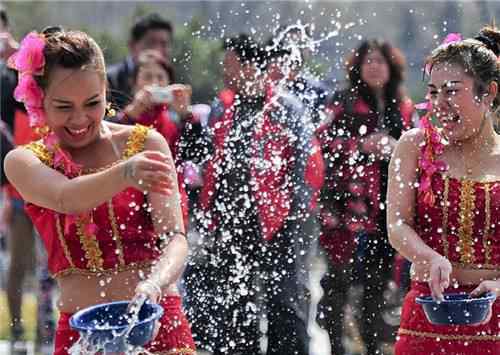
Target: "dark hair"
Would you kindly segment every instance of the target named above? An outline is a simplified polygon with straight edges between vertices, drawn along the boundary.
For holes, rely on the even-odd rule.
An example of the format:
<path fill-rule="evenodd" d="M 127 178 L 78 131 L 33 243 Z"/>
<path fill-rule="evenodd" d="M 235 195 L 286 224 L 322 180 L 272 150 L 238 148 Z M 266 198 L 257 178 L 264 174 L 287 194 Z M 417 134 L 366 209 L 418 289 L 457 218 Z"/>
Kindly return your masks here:
<path fill-rule="evenodd" d="M 237 56 L 239 58 L 240 62 L 248 64 L 249 63 L 263 64 L 265 61 L 265 54 L 260 45 L 256 42 L 248 35 L 242 33 L 235 37 L 227 38 L 224 40 L 223 47 L 225 51 L 233 51 Z"/>
<path fill-rule="evenodd" d="M 43 75 L 34 77 L 40 87 L 45 90 L 48 86 L 50 77 L 54 68 L 58 66 L 70 69 L 85 69 L 90 68 L 99 72 L 104 81 L 106 77 L 104 57 L 102 51 L 96 42 L 86 33 L 79 31 L 66 31 L 59 26 L 52 26 L 44 29 L 42 33 L 45 37 L 45 45 L 44 49 L 45 65 Z"/>
<path fill-rule="evenodd" d="M 165 71 L 168 74 L 170 82 L 173 83 L 175 82 L 175 78 L 174 69 L 172 65 L 166 62 L 162 55 L 158 51 L 154 50 L 145 50 L 141 52 L 137 60 L 137 62 L 134 68 L 133 77 L 135 83 L 137 78 L 140 68 L 149 64 L 155 63 L 161 66 Z"/>
<path fill-rule="evenodd" d="M 131 29 L 130 34 L 130 41 L 136 42 L 140 40 L 145 36 L 148 31 L 153 30 L 164 30 L 173 35 L 173 27 L 171 23 L 156 13 L 151 13 L 137 20 Z"/>
<path fill-rule="evenodd" d="M 373 91 L 361 77 L 361 68 L 366 56 L 372 51 L 377 50 L 381 53 L 388 65 L 389 69 L 389 79 L 384 88 L 385 111 L 384 126 L 389 129 L 391 136 L 399 138 L 403 127 L 399 108 L 400 104 L 404 97 L 404 91 L 402 85 L 404 79 L 405 57 L 399 49 L 393 46 L 388 42 L 376 39 L 370 39 L 362 42 L 347 61 L 347 70 L 349 81 L 350 90 L 365 100 L 374 111 L 377 109 L 377 101 Z"/>
<path fill-rule="evenodd" d="M 481 97 L 488 89 L 489 82 L 496 81 L 500 86 L 500 65 L 498 61 L 498 55 L 500 52 L 500 32 L 495 26 L 486 26 L 481 29 L 479 33 L 475 38 L 462 40 L 441 45 L 433 51 L 426 61 L 426 66 L 431 73 L 433 66 L 443 63 L 455 64 L 461 66 L 474 80 L 474 86 L 475 94 Z M 500 107 L 500 91 L 493 102 L 493 109 L 496 110 Z"/>
<path fill-rule="evenodd" d="M 0 9 L 0 20 L 5 28 L 8 28 L 9 26 L 9 22 L 6 10 L 1 8 Z"/>

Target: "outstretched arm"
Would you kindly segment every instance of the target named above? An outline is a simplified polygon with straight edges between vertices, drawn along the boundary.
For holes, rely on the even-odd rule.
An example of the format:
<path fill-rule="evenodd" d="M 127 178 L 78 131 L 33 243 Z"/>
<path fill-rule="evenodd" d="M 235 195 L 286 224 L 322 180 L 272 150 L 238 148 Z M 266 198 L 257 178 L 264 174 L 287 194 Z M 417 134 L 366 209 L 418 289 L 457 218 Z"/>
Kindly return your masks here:
<path fill-rule="evenodd" d="M 442 298 L 442 293 L 449 283 L 449 276 L 451 272 L 451 265 L 448 260 L 427 245 L 415 231 L 415 211 L 417 191 L 419 146 L 424 141 L 423 132 L 417 128 L 405 133 L 398 142 L 389 166 L 389 177 L 387 197 L 387 220 L 389 239 L 391 244 L 397 251 L 414 264 L 418 268 L 429 271 L 429 281 L 432 294 L 438 298 Z"/>
<path fill-rule="evenodd" d="M 174 283 L 179 278 L 183 271 L 188 252 L 188 245 L 185 236 L 185 232 L 180 201 L 180 196 L 177 184 L 177 179 L 175 171 L 170 171 L 169 178 L 173 180 L 172 189 L 172 193 L 168 195 L 157 193 L 148 193 L 148 199 L 155 231 L 158 235 L 164 237 L 165 241 L 160 258 L 156 261 L 149 276 L 145 282 L 139 284 L 137 292 L 152 295 L 155 300 L 159 295 L 159 288 L 166 287 Z M 169 164 L 173 164 L 172 157 L 167 143 L 161 135 L 153 131 L 148 137 L 146 144 L 147 149 L 156 150 L 162 152 L 168 159 Z"/>
<path fill-rule="evenodd" d="M 174 171 L 173 164 L 169 165 L 167 156 L 160 152 L 145 151 L 125 161 L 115 165 L 110 168 L 100 172 L 69 179 L 65 175 L 41 162 L 31 150 L 21 147 L 9 152 L 5 160 L 5 172 L 8 179 L 19 192 L 25 201 L 65 214 L 78 214 L 86 212 L 111 198 L 116 194 L 128 187 L 133 186 L 143 190 L 150 189 L 164 193 L 168 193 L 172 183 L 168 171 Z"/>

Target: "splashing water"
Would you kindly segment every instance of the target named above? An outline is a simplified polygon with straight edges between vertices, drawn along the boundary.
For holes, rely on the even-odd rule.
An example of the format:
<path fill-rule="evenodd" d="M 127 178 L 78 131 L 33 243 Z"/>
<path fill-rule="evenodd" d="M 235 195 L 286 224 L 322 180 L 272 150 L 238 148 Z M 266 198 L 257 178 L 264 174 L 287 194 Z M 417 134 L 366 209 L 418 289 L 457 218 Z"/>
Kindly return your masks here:
<path fill-rule="evenodd" d="M 111 355 L 140 355 L 138 354 L 154 355 L 141 346 L 134 346 L 129 343 L 122 344 L 119 342 L 126 342 L 129 335 L 134 328 L 140 322 L 139 313 L 147 298 L 145 297 L 140 297 L 128 306 L 126 315 L 122 316 L 128 324 L 127 327 L 119 331 L 115 330 L 112 331 L 112 337 L 101 339 L 95 337 L 93 332 L 89 331 L 85 333 L 80 332 L 80 337 L 78 340 L 69 350 L 69 355 L 92 355 L 96 354 Z M 110 325 L 108 322 L 104 324 L 95 324 L 95 330 L 104 330 L 108 329 Z M 125 347 L 125 351 L 108 350 L 124 347 Z"/>

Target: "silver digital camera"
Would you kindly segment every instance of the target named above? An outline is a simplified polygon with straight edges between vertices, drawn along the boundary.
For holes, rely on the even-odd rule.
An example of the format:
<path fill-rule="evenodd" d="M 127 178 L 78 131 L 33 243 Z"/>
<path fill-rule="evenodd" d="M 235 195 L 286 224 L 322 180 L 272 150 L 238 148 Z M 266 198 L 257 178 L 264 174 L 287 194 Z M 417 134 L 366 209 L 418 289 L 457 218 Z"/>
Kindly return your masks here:
<path fill-rule="evenodd" d="M 174 98 L 172 89 L 167 87 L 153 86 L 152 85 L 149 89 L 152 95 L 152 99 L 154 103 L 165 103 L 167 104 L 172 103 Z"/>

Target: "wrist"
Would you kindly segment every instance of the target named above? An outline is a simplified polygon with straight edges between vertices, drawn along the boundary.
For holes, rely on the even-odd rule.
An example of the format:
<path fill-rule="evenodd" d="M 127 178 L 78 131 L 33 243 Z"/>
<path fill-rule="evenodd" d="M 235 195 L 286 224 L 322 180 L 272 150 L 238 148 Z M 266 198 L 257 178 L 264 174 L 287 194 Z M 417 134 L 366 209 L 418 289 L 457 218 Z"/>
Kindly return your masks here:
<path fill-rule="evenodd" d="M 137 287 L 136 292 L 145 294 L 155 301 L 157 301 L 156 302 L 162 298 L 162 290 L 159 284 L 155 281 L 149 278 L 140 282 Z"/>

